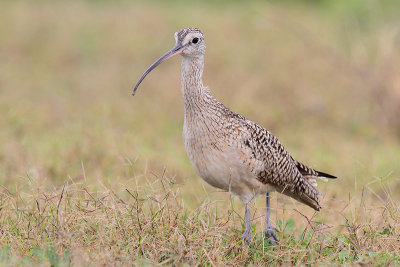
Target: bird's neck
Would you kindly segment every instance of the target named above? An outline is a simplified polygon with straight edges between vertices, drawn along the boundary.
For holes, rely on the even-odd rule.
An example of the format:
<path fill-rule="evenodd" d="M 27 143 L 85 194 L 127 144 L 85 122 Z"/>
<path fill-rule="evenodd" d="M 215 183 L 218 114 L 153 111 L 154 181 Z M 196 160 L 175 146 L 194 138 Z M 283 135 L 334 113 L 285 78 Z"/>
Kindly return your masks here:
<path fill-rule="evenodd" d="M 191 57 L 183 56 L 182 63 L 182 82 L 181 80 L 182 88 L 182 95 L 184 100 L 185 110 L 189 104 L 190 105 L 202 99 L 208 91 L 208 89 L 204 87 L 202 82 L 202 78 L 204 63 L 204 55 L 195 57 Z"/>
<path fill-rule="evenodd" d="M 204 56 L 196 57 L 185 57 L 184 55 L 182 62 L 182 93 L 184 105 L 184 119 L 186 127 L 198 127 L 203 124 L 208 124 L 212 121 L 216 121 L 210 119 L 206 120 L 205 118 L 210 117 L 220 116 L 221 112 L 217 111 L 223 109 L 224 105 L 214 98 L 208 88 L 203 86 L 202 80 L 202 76 L 204 64 Z M 208 125 L 207 129 L 212 129 L 214 125 Z"/>

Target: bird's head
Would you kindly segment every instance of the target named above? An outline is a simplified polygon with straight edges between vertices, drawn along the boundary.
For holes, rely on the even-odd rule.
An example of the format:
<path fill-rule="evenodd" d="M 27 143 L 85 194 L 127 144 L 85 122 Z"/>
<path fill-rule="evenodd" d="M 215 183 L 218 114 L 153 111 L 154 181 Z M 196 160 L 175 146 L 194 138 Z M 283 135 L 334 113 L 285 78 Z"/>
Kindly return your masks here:
<path fill-rule="evenodd" d="M 182 55 L 185 56 L 190 57 L 194 57 L 204 55 L 206 47 L 204 41 L 204 37 L 202 33 L 199 29 L 195 28 L 185 28 L 175 33 L 175 35 L 176 45 L 180 45 L 182 48 Z"/>
<path fill-rule="evenodd" d="M 167 59 L 179 54 L 185 57 L 199 57 L 204 55 L 206 47 L 204 41 L 204 37 L 202 33 L 199 29 L 195 28 L 185 28 L 175 33 L 176 45 L 169 51 L 162 56 L 149 67 L 143 74 L 135 86 L 133 90 L 133 95 L 135 95 L 137 89 L 140 84 L 147 75 L 149 73 L 161 63 Z"/>

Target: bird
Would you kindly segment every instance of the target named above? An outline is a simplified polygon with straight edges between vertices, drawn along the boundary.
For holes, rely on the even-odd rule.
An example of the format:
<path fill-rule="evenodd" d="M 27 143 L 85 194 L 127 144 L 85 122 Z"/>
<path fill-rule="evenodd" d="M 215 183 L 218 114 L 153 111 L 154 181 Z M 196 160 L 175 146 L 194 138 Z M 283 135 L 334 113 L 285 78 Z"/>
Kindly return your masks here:
<path fill-rule="evenodd" d="M 183 136 L 186 152 L 197 174 L 209 184 L 214 187 L 230 193 L 238 198 L 243 204 L 245 208 L 245 228 L 241 237 L 248 246 L 252 238 L 250 214 L 250 205 L 252 200 L 259 195 L 265 195 L 266 207 L 265 236 L 273 247 L 278 243 L 277 229 L 271 225 L 270 214 L 270 193 L 278 192 L 288 196 L 318 211 L 321 209 L 321 194 L 316 188 L 316 178 L 324 180 L 337 177 L 314 169 L 294 159 L 282 144 L 272 133 L 256 123 L 232 111 L 214 97 L 208 87 L 203 85 L 202 77 L 204 66 L 204 58 L 206 47 L 203 33 L 197 28 L 183 28 L 174 34 L 176 44 L 172 49 L 163 55 L 148 68 L 139 79 L 133 89 L 134 96 L 140 84 L 149 73 L 164 61 L 176 55 L 182 55 L 181 74 L 181 89 L 184 106 L 184 113 Z"/>

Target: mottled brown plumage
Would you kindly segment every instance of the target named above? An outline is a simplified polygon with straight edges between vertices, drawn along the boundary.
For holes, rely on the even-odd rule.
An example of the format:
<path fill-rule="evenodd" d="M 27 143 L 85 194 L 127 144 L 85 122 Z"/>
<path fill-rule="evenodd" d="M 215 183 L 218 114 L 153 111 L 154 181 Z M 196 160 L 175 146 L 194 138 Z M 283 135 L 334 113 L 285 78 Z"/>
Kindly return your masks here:
<path fill-rule="evenodd" d="M 182 94 L 184 102 L 184 120 L 183 135 L 185 147 L 191 162 L 199 176 L 213 186 L 230 192 L 238 197 L 246 206 L 246 228 L 244 236 L 248 242 L 251 236 L 249 208 L 247 204 L 259 194 L 267 194 L 267 217 L 266 232 L 272 243 L 278 240 L 271 231 L 272 227 L 269 222 L 269 192 L 277 191 L 293 198 L 315 209 L 320 211 L 320 192 L 315 188 L 316 184 L 315 179 L 320 177 L 335 178 L 331 175 L 317 171 L 295 160 L 274 135 L 259 125 L 232 111 L 212 96 L 208 88 L 203 86 L 202 75 L 204 64 L 205 43 L 202 32 L 195 28 L 185 28 L 175 34 L 176 46 L 153 64 L 142 76 L 134 89 L 134 93 L 140 83 L 148 73 L 164 60 L 176 54 L 182 54 Z"/>

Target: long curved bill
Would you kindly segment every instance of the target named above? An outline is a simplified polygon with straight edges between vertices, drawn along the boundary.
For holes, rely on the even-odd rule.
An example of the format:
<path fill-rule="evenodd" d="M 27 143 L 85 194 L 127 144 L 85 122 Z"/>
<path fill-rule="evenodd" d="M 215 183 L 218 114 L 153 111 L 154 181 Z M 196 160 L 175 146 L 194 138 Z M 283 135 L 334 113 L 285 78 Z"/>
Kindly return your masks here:
<path fill-rule="evenodd" d="M 143 74 L 138 81 L 133 89 L 133 91 L 132 95 L 135 95 L 137 89 L 141 83 L 147 75 L 149 73 L 160 64 L 164 61 L 178 54 L 182 53 L 185 47 L 182 44 L 178 43 L 173 47 L 173 48 L 162 56 L 149 67 Z"/>

